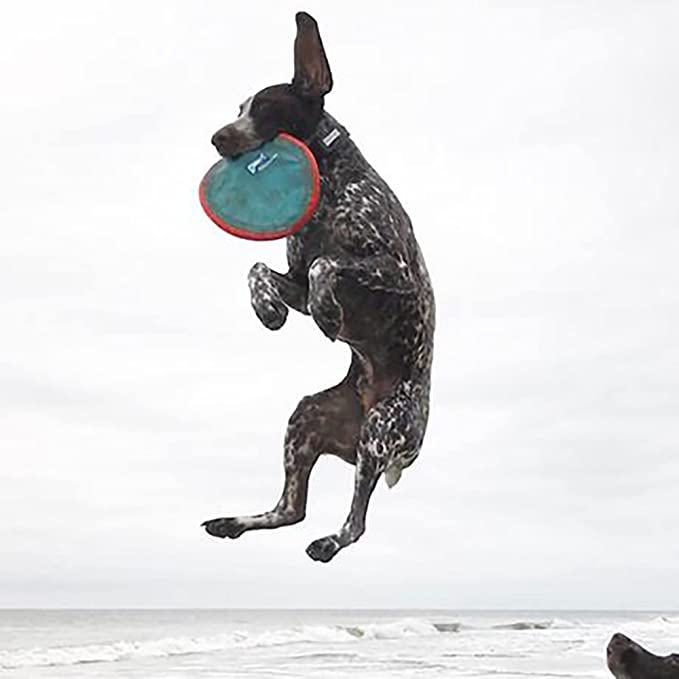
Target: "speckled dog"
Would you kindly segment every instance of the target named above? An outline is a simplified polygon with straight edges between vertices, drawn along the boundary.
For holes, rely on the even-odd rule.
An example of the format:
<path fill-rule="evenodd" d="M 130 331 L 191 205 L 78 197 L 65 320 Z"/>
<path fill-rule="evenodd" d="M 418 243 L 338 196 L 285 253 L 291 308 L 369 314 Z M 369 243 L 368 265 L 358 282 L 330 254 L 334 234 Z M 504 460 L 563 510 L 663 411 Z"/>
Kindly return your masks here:
<path fill-rule="evenodd" d="M 269 86 L 243 103 L 238 119 L 215 132 L 212 141 L 221 156 L 232 157 L 259 146 L 284 130 L 307 142 L 318 161 L 321 179 L 321 197 L 313 218 L 301 231 L 287 239 L 288 273 L 279 274 L 260 262 L 252 267 L 248 278 L 252 305 L 260 321 L 271 330 L 279 330 L 287 320 L 288 308 L 310 315 L 327 338 L 347 343 L 352 351 L 349 372 L 339 385 L 302 399 L 289 421 L 284 444 L 285 485 L 275 509 L 259 515 L 213 519 L 202 524 L 211 536 L 235 538 L 250 530 L 275 528 L 304 520 L 310 472 L 321 454 L 333 454 L 356 466 L 355 487 L 349 515 L 337 533 L 313 541 L 306 550 L 311 559 L 327 562 L 364 533 L 367 507 L 379 477 L 383 474 L 390 488 L 419 455 L 428 419 L 435 313 L 434 298 L 428 274 L 409 219 L 393 192 L 364 158 L 344 128 L 324 111 L 324 97 L 332 89 L 332 76 L 315 20 L 305 12 L 296 14 L 295 71 L 292 83 Z"/>

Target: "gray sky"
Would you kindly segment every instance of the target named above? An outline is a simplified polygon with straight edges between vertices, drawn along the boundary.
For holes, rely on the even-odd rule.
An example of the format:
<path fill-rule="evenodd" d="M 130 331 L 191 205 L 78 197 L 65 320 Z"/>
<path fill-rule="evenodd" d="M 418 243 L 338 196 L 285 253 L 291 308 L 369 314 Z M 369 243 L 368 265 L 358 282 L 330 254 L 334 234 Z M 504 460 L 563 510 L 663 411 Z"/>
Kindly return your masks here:
<path fill-rule="evenodd" d="M 679 95 L 678 4 L 667 2 L 434 3 L 364 2 L 59 2 L 13 3 L 0 22 L 0 79 L 4 92 L 0 115 L 0 446 L 0 606 L 227 606 L 679 608 L 679 272 Z M 201 213 L 196 185 L 216 156 L 208 141 L 249 93 L 291 77 L 295 11 L 304 7 L 318 18 L 336 83 L 326 107 L 341 120 L 408 209 L 436 286 L 438 314 L 432 417 L 422 456 L 391 492 L 381 483 L 372 501 L 367 535 L 325 567 L 303 554 L 307 543 L 338 528 L 349 509 L 353 469 L 334 459 L 322 459 L 313 475 L 307 521 L 296 527 L 247 535 L 234 543 L 211 540 L 197 527 L 203 519 L 269 509 L 279 495 L 284 424 L 300 397 L 333 384 L 345 371 L 349 350 L 326 341 L 310 320 L 292 314 L 281 333 L 265 331 L 250 310 L 245 274 L 256 260 L 284 270 L 284 243 L 246 243 L 222 233 Z"/>

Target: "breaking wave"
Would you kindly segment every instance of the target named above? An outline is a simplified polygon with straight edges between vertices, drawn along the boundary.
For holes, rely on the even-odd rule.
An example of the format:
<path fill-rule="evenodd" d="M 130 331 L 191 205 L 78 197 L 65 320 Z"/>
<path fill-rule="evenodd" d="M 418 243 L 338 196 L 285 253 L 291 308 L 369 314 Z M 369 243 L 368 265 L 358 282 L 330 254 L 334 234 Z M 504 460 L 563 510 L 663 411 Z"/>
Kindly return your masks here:
<path fill-rule="evenodd" d="M 552 619 L 544 621 L 517 621 L 512 623 L 496 625 L 492 628 L 499 630 L 513 630 L 517 631 L 534 630 L 543 630 L 563 628 L 570 628 L 578 626 L 574 623 L 569 621 L 558 619 Z"/>
<path fill-rule="evenodd" d="M 454 622 L 450 623 L 446 622 L 447 623 L 434 623 L 433 625 L 438 632 L 443 633 L 454 633 L 458 632 L 462 629 L 462 625 L 458 622 Z"/>
<path fill-rule="evenodd" d="M 114 662 L 140 658 L 154 658 L 216 652 L 233 648 L 249 648 L 279 646 L 304 643 L 349 643 L 361 640 L 385 640 L 434 635 L 457 631 L 460 626 L 456 623 L 432 623 L 426 620 L 413 618 L 390 622 L 349 626 L 308 626 L 268 631 L 255 634 L 237 632 L 207 637 L 190 637 L 168 638 L 150 641 L 118 641 L 110 643 L 0 651 L 0 668 L 9 669 Z"/>

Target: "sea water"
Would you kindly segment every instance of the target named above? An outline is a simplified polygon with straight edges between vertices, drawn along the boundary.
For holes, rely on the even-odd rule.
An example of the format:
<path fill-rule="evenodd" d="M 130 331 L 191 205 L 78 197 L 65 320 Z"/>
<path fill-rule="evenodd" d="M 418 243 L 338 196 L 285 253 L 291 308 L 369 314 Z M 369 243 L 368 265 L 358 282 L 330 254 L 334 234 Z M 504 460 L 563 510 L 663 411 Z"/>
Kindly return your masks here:
<path fill-rule="evenodd" d="M 604 646 L 615 631 L 622 631 L 660 655 L 679 651 L 679 612 L 635 612 L 517 611 L 513 612 L 415 611 L 130 610 L 0 610 L 0 676 L 13 679 L 108 678 L 148 679 L 251 678 L 331 678 L 352 677 L 362 679 L 390 677 L 487 677 L 513 679 L 529 677 L 610 677 L 604 662 Z"/>

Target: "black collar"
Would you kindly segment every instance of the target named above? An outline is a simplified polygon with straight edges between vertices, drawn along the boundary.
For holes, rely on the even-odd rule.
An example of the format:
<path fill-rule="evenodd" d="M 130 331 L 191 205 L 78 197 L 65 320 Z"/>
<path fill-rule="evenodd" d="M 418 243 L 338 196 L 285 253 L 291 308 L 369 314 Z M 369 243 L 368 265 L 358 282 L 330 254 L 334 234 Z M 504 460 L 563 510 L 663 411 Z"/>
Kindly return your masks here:
<path fill-rule="evenodd" d="M 349 132 L 328 113 L 324 112 L 315 131 L 306 142 L 318 160 L 328 157 L 335 154 L 343 147 L 344 147 L 349 139 Z"/>

